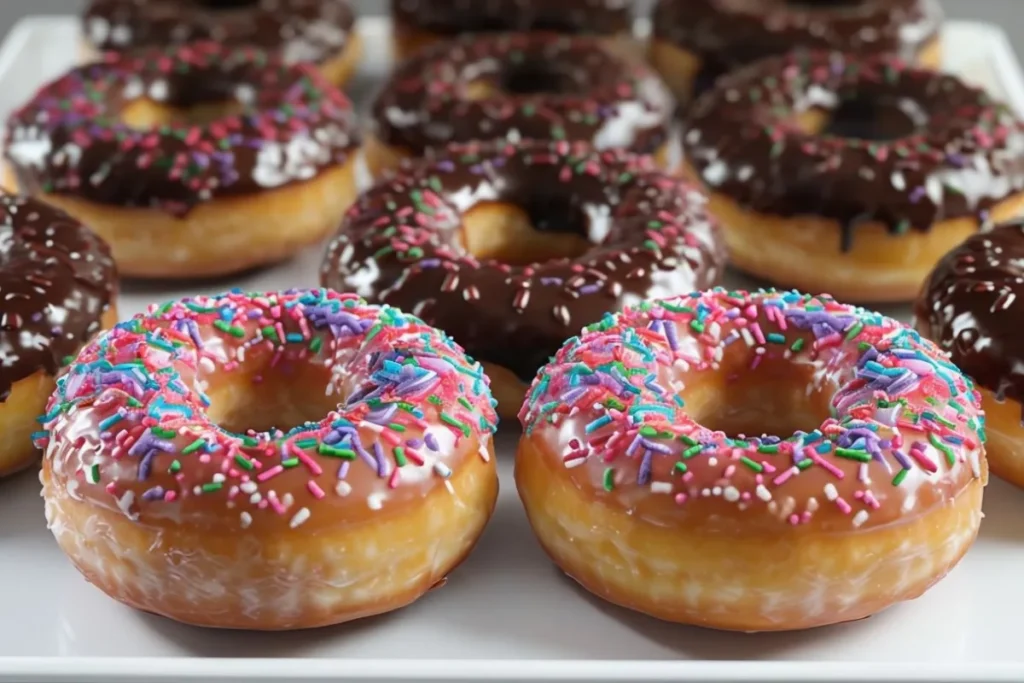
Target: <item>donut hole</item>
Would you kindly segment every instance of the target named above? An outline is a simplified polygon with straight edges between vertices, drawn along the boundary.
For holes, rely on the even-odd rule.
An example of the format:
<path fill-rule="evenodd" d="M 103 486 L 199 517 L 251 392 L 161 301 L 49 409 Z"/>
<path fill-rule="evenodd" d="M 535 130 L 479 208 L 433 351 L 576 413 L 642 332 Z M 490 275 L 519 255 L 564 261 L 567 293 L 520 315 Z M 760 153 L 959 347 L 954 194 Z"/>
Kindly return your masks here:
<path fill-rule="evenodd" d="M 198 104 L 187 107 L 170 106 L 147 99 L 139 99 L 131 102 L 122 108 L 120 115 L 121 121 L 134 130 L 147 131 L 166 126 L 202 126 L 225 117 L 241 114 L 245 109 L 244 105 L 236 101 Z"/>
<path fill-rule="evenodd" d="M 337 409 L 341 397 L 335 389 L 330 369 L 306 362 L 291 362 L 283 358 L 271 367 L 272 354 L 263 353 L 254 358 L 250 356 L 233 371 L 218 370 L 201 378 L 207 383 L 205 392 L 211 403 L 206 410 L 208 419 L 222 429 L 236 434 L 265 433 L 276 429 L 286 431 L 310 422 L 319 422 L 330 412 Z"/>
<path fill-rule="evenodd" d="M 867 96 L 855 93 L 841 99 L 836 107 L 830 110 L 816 109 L 805 112 L 799 117 L 798 125 L 809 134 L 873 142 L 888 142 L 912 136 L 927 127 L 929 118 L 917 102 L 910 98 L 891 96 Z"/>
<path fill-rule="evenodd" d="M 593 247 L 588 237 L 590 221 L 585 210 L 569 197 L 533 195 L 528 199 L 516 204 L 490 202 L 478 204 L 464 214 L 462 238 L 465 250 L 480 260 L 491 260 L 515 266 L 522 266 L 560 259 L 577 258 Z"/>
<path fill-rule="evenodd" d="M 560 62 L 545 62 L 531 59 L 520 62 L 499 64 L 493 61 L 468 66 L 464 72 L 463 97 L 468 100 L 478 101 L 498 96 L 527 96 L 531 95 L 579 93 L 588 85 L 582 82 L 579 70 Z"/>
<path fill-rule="evenodd" d="M 830 415 L 831 400 L 838 388 L 835 384 L 816 379 L 812 366 L 794 364 L 781 360 L 768 360 L 752 370 L 736 368 L 732 374 L 723 376 L 721 382 L 695 382 L 691 379 L 682 395 L 687 407 L 694 419 L 706 428 L 723 432 L 733 438 L 775 436 L 784 439 L 798 432 L 808 433 L 819 428 Z"/>

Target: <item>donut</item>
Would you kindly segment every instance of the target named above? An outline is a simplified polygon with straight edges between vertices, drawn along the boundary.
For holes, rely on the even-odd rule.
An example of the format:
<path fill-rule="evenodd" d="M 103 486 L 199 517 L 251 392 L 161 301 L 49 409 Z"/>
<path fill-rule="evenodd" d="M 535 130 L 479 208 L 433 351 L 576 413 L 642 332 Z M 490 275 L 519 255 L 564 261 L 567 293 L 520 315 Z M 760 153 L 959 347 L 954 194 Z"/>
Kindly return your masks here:
<path fill-rule="evenodd" d="M 832 53 L 813 53 L 771 58 L 721 79 L 713 90 L 696 101 L 683 124 L 684 174 L 700 180 L 711 194 L 711 210 L 720 220 L 733 263 L 739 269 L 777 285 L 830 294 L 842 300 L 862 302 L 912 301 L 931 268 L 954 246 L 988 222 L 1005 220 L 1024 212 L 1024 127 L 1008 107 L 954 77 L 918 69 L 886 57 L 864 59 Z"/>
<path fill-rule="evenodd" d="M 39 459 L 31 438 L 55 384 L 54 376 L 93 334 L 118 322 L 115 303 L 117 284 L 116 269 L 108 247 L 83 225 L 61 211 L 34 200 L 0 193 L 0 293 L 0 435 L 0 478 L 28 468 Z"/>
<path fill-rule="evenodd" d="M 917 330 L 951 355 L 951 360 L 977 383 L 986 417 L 987 455 L 993 473 L 1019 487 L 1024 487 L 1024 408 L 1024 344 L 1019 335 L 1024 312 L 1017 296 L 1024 293 L 1024 273 L 1020 265 L 1024 256 L 1024 223 L 1019 219 L 986 232 L 971 236 L 942 259 L 926 281 L 914 307 L 914 324 Z"/>
<path fill-rule="evenodd" d="M 670 163 L 670 144 L 674 102 L 655 72 L 637 61 L 619 56 L 593 37 L 537 33 L 472 35 L 428 48 L 397 68 L 372 105 L 372 120 L 365 146 L 368 165 L 374 174 L 395 168 L 401 160 L 448 144 L 500 138 L 588 141 L 599 149 L 622 148 L 657 156 L 662 164 Z"/>
<path fill-rule="evenodd" d="M 940 31 L 944 15 L 936 0 L 732 0 L 659 0 L 654 9 L 648 58 L 682 103 L 709 87 L 723 74 L 766 57 L 784 54 L 795 48 L 832 50 L 861 55 L 887 55 L 937 70 L 942 62 Z"/>
<path fill-rule="evenodd" d="M 364 193 L 345 219 L 328 248 L 321 269 L 321 284 L 409 310 L 448 332 L 484 365 L 502 416 L 516 417 L 529 381 L 570 334 L 607 312 L 651 296 L 668 296 L 715 284 L 724 270 L 725 253 L 715 225 L 706 212 L 707 199 L 695 187 L 656 168 L 650 159 L 614 149 L 598 153 L 584 143 L 525 141 L 519 144 L 490 142 L 451 146 L 445 154 L 404 165 L 399 173 Z"/>
<path fill-rule="evenodd" d="M 253 630 L 299 629 L 327 625 L 390 611 L 409 604 L 437 584 L 470 552 L 494 508 L 498 486 L 492 438 L 496 423 L 486 376 L 444 334 L 393 308 L 370 306 L 356 296 L 320 290 L 245 295 L 237 290 L 221 296 L 199 296 L 157 306 L 106 333 L 85 348 L 58 383 L 36 442 L 44 451 L 42 478 L 47 521 L 59 544 L 85 578 L 113 598 L 135 608 L 194 625 Z"/>
<path fill-rule="evenodd" d="M 5 158 L 20 190 L 60 207 L 90 226 L 109 243 L 123 275 L 145 278 L 180 278 L 224 275 L 286 259 L 306 245 L 318 242 L 336 226 L 356 195 L 354 172 L 358 141 L 352 104 L 308 65 L 288 66 L 253 48 L 223 48 L 211 42 L 134 54 L 108 54 L 104 61 L 75 69 L 44 87 L 7 120 Z"/>
<path fill-rule="evenodd" d="M 922 594 L 958 562 L 977 536 L 986 475 L 980 395 L 937 347 L 895 320 L 824 297 L 770 290 L 752 293 L 717 289 L 633 306 L 582 330 L 539 373 L 519 417 L 524 429 L 515 461 L 515 483 L 535 534 L 555 563 L 588 591 L 615 604 L 665 620 L 727 630 L 754 631 L 796 630 L 859 619 Z"/>
<path fill-rule="evenodd" d="M 314 63 L 329 81 L 340 86 L 349 80 L 358 66 L 362 48 L 358 33 L 353 30 L 355 18 L 347 0 L 184 0 L 90 0 L 83 15 L 83 25 L 87 50 L 91 54 L 179 46 L 194 42 L 213 41 L 229 47 L 253 46 L 278 54 L 287 64 Z"/>
<path fill-rule="evenodd" d="M 393 44 L 396 58 L 403 61 L 427 46 L 454 38 L 463 33 L 547 31 L 569 35 L 590 35 L 602 38 L 612 47 L 636 50 L 632 11 L 628 0 L 565 0 L 555 3 L 538 0 L 394 0 L 392 4 Z"/>

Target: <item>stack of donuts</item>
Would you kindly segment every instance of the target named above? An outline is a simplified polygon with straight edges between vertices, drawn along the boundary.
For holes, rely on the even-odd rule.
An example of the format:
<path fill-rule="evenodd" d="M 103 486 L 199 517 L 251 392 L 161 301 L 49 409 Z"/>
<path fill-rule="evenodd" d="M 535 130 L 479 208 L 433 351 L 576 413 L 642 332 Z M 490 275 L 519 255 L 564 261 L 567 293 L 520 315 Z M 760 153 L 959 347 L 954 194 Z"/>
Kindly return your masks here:
<path fill-rule="evenodd" d="M 362 59 L 359 25 L 345 0 L 91 0 L 83 18 L 83 60 L 12 113 L 6 125 L 0 316 L 0 422 L 11 436 L 0 456 L 0 475 L 29 467 L 40 457 L 46 519 L 59 545 L 87 580 L 126 605 L 198 626 L 274 630 L 322 626 L 398 609 L 439 585 L 470 553 L 494 510 L 499 485 L 493 444 L 499 416 L 522 423 L 514 482 L 539 543 L 563 571 L 603 599 L 670 621 L 746 631 L 799 629 L 863 618 L 927 590 L 963 558 L 978 533 L 989 458 L 996 473 L 1024 486 L 1024 365 L 1017 330 L 1024 226 L 991 227 L 1024 213 L 1024 122 L 988 94 L 940 70 L 942 17 L 934 0 L 854 0 L 840 4 L 770 0 L 658 0 L 647 37 L 636 32 L 628 0 L 392 0 L 393 66 L 361 120 L 344 91 Z M 117 279 L 194 282 L 270 266 L 325 244 L 320 273 L 286 291 L 187 295 L 116 324 Z M 912 302 L 918 294 L 915 329 L 855 304 Z M 722 288 L 727 265 L 765 284 L 747 291 Z"/>

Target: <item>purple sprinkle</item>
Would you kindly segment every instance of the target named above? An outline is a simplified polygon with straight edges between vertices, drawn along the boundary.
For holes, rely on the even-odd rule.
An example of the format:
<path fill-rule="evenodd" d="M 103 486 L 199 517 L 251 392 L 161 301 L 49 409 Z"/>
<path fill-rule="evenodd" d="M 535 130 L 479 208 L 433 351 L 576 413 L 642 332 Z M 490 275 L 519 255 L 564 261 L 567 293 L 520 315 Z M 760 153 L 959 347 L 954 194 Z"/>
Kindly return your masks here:
<path fill-rule="evenodd" d="M 373 449 L 377 467 L 377 475 L 384 478 L 388 473 L 387 463 L 383 449 L 379 442 L 375 441 L 373 444 Z"/>
<path fill-rule="evenodd" d="M 339 479 L 345 479 L 348 473 L 350 465 L 350 461 L 347 460 L 342 462 L 338 470 L 337 477 Z"/>
<path fill-rule="evenodd" d="M 644 454 L 639 470 L 638 477 L 638 483 L 642 485 L 646 485 L 650 482 L 652 471 L 653 450 L 647 449 Z"/>
<path fill-rule="evenodd" d="M 141 498 L 146 501 L 151 501 L 164 498 L 165 490 L 162 486 L 156 486 L 149 489 L 142 494 Z"/>
<path fill-rule="evenodd" d="M 424 439 L 427 446 L 431 451 L 439 451 L 439 446 L 436 439 L 432 433 L 427 433 L 424 435 Z"/>

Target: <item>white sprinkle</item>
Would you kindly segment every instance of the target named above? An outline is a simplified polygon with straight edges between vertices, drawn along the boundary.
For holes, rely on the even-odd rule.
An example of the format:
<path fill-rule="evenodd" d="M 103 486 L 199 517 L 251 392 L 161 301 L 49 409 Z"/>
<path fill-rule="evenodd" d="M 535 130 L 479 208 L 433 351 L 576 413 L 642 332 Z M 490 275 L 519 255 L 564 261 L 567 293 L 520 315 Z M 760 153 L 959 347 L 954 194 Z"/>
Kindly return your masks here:
<path fill-rule="evenodd" d="M 868 519 L 869 513 L 865 510 L 860 510 L 854 517 L 852 521 L 854 527 L 860 527 Z"/>
<path fill-rule="evenodd" d="M 250 503 L 254 504 L 258 504 L 262 499 L 262 495 L 258 491 L 251 494 L 250 499 Z"/>
<path fill-rule="evenodd" d="M 138 514 L 131 512 L 131 508 L 135 501 L 135 495 L 133 491 L 127 490 L 121 498 L 117 498 L 117 504 L 120 510 L 128 517 L 133 520 L 138 519 Z"/>
<path fill-rule="evenodd" d="M 243 529 L 249 528 L 252 522 L 252 518 L 249 512 L 243 511 L 240 515 L 240 519 L 241 525 Z"/>
<path fill-rule="evenodd" d="M 565 462 L 564 465 L 566 469 L 570 469 L 581 466 L 586 463 L 587 459 L 586 457 L 581 457 Z"/>
<path fill-rule="evenodd" d="M 358 425 L 359 429 L 365 428 L 376 433 L 381 433 L 385 430 L 382 426 L 365 421 L 361 421 Z"/>
<path fill-rule="evenodd" d="M 718 465 L 718 459 L 713 456 L 708 459 L 707 463 L 709 466 L 714 467 Z"/>
<path fill-rule="evenodd" d="M 714 486 L 713 488 L 712 486 L 711 493 L 715 496 L 721 496 L 722 494 L 722 487 L 718 486 Z"/>
<path fill-rule="evenodd" d="M 375 510 L 380 510 L 383 505 L 383 495 L 378 493 L 369 495 L 367 499 L 367 503 L 370 509 Z"/>
<path fill-rule="evenodd" d="M 977 450 L 972 450 L 968 455 L 969 463 L 975 478 L 981 478 L 982 474 L 980 463 L 979 454 Z"/>
<path fill-rule="evenodd" d="M 301 525 L 308 520 L 311 515 L 309 508 L 303 507 L 293 516 L 289 524 L 290 528 L 294 529 Z"/>
<path fill-rule="evenodd" d="M 830 501 L 835 501 L 838 497 L 838 492 L 836 488 L 833 483 L 829 483 L 824 487 L 824 491 L 826 498 Z"/>
<path fill-rule="evenodd" d="M 766 502 L 770 501 L 772 498 L 772 494 L 763 484 L 759 484 L 756 489 L 755 492 L 758 498 Z"/>
<path fill-rule="evenodd" d="M 287 508 L 291 507 L 294 502 L 294 496 L 290 493 L 286 493 L 281 498 L 281 503 Z"/>
<path fill-rule="evenodd" d="M 213 483 L 222 483 L 226 481 L 226 476 L 222 473 L 215 473 L 212 478 Z"/>
<path fill-rule="evenodd" d="M 339 481 L 335 487 L 335 491 L 339 496 L 344 497 L 348 496 L 351 493 L 352 489 L 351 485 L 345 481 Z"/>
<path fill-rule="evenodd" d="M 732 486 L 727 486 L 723 492 L 723 496 L 727 501 L 732 502 L 737 502 L 740 498 L 740 492 L 736 487 Z"/>
<path fill-rule="evenodd" d="M 216 370 L 216 366 L 212 359 L 211 360 L 208 356 L 204 356 L 200 358 L 199 364 L 202 369 L 207 372 L 213 372 Z"/>
<path fill-rule="evenodd" d="M 238 487 L 243 493 L 247 494 L 251 494 L 257 491 L 257 486 L 256 482 L 252 481 L 248 481 L 243 483 Z"/>
<path fill-rule="evenodd" d="M 452 470 L 444 463 L 439 461 L 434 464 L 434 470 L 437 475 L 443 478 L 447 478 L 451 476 Z"/>
<path fill-rule="evenodd" d="M 490 453 L 485 442 L 481 441 L 479 448 L 479 453 L 481 457 L 484 462 L 490 462 Z"/>
<path fill-rule="evenodd" d="M 673 490 L 673 485 L 669 482 L 662 482 L 656 481 L 651 483 L 650 489 L 653 494 L 671 494 Z"/>
<path fill-rule="evenodd" d="M 444 484 L 449 493 L 453 495 L 455 494 L 454 488 L 450 480 L 446 480 L 445 479 Z"/>

